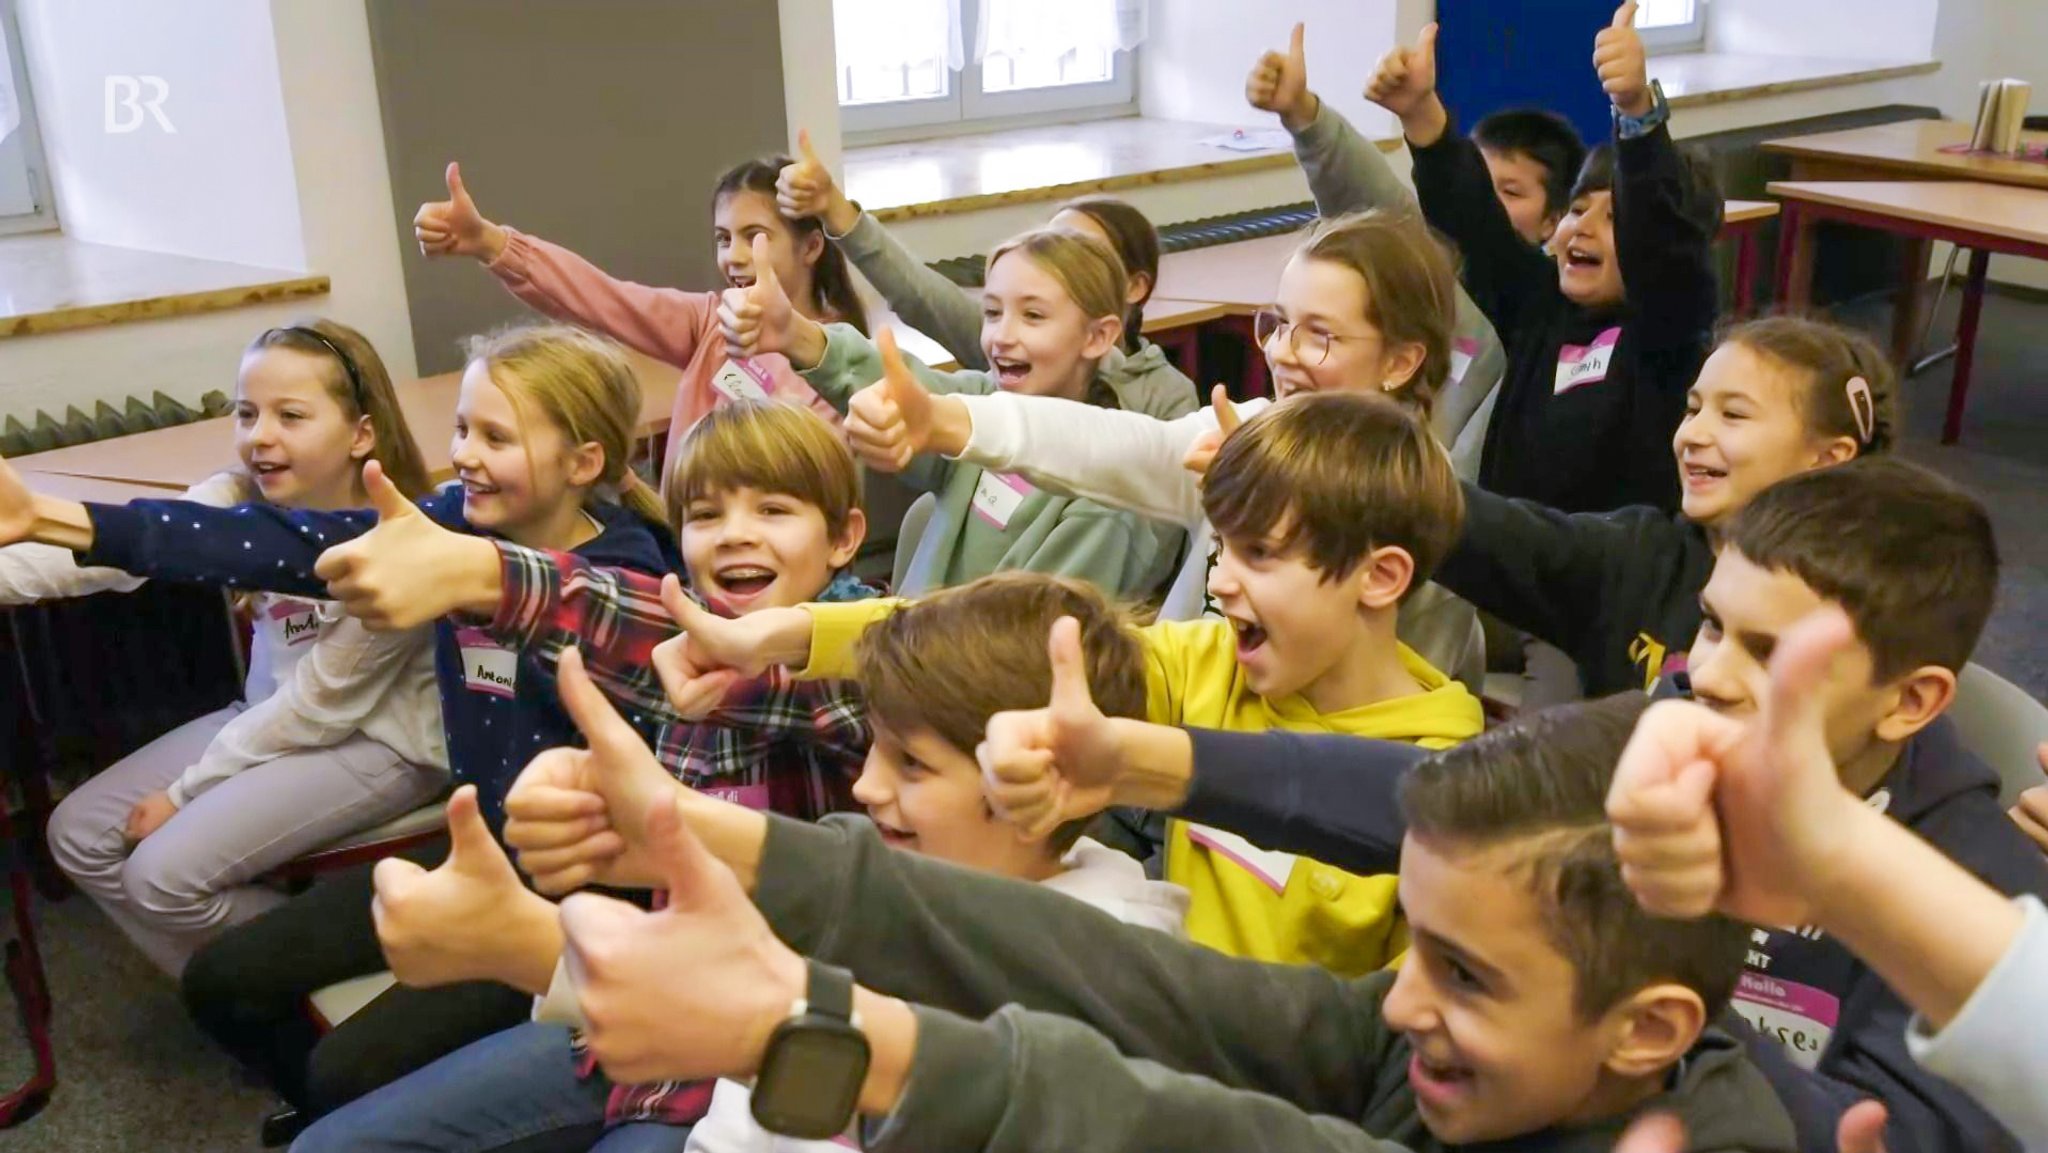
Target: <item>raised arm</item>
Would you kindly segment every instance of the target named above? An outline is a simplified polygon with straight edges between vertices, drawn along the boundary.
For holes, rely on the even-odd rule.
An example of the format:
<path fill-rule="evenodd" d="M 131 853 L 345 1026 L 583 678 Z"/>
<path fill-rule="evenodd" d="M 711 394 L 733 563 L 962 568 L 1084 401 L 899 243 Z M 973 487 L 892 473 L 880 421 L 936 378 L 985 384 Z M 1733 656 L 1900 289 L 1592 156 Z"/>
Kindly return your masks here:
<path fill-rule="evenodd" d="M 0 548 L 0 604 L 12 605 L 85 596 L 106 592 L 128 592 L 140 587 L 146 579 L 112 567 L 81 567 L 73 550 L 46 544 L 26 542 Z M 233 506 L 252 495 L 237 477 L 223 472 L 187 490 L 179 499 L 220 507 Z"/>

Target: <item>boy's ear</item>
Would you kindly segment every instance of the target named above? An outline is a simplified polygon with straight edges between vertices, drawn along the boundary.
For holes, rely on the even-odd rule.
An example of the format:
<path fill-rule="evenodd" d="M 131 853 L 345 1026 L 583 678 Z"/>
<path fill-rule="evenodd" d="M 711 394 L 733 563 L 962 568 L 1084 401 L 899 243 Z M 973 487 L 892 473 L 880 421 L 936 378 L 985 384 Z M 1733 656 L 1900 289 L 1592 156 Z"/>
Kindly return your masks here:
<path fill-rule="evenodd" d="M 843 530 L 832 542 L 828 559 L 829 567 L 834 570 L 842 569 L 852 562 L 865 538 L 867 526 L 864 510 L 856 507 L 849 510 Z"/>
<path fill-rule="evenodd" d="M 1881 740 L 1894 743 L 1905 741 L 1929 725 L 1948 708 L 1955 698 L 1957 680 L 1955 671 L 1928 664 L 1912 670 L 1896 682 L 1897 699 L 1889 710 L 1878 721 L 1874 734 Z"/>
<path fill-rule="evenodd" d="M 1408 550 L 1395 546 L 1382 546 L 1369 553 L 1354 570 L 1353 579 L 1357 582 L 1359 601 L 1363 607 L 1379 610 L 1396 607 L 1409 589 L 1415 573 L 1415 562 Z"/>
<path fill-rule="evenodd" d="M 1422 344 L 1410 342 L 1389 347 L 1383 358 L 1383 388 L 1391 392 L 1407 386 L 1420 371 L 1426 358 L 1426 349 Z"/>
<path fill-rule="evenodd" d="M 1604 1065 L 1617 1076 L 1638 1079 L 1660 1076 L 1689 1052 L 1707 1022 L 1703 1001 L 1697 992 L 1678 984 L 1664 984 L 1647 986 L 1608 1011 L 1606 1016 L 1615 1029 L 1614 1042 Z"/>
<path fill-rule="evenodd" d="M 1100 360 L 1116 348 L 1122 336 L 1123 325 L 1120 317 L 1099 317 L 1089 322 L 1081 353 L 1082 360 Z"/>
<path fill-rule="evenodd" d="M 603 475 L 607 455 L 602 445 L 593 440 L 570 448 L 567 460 L 567 478 L 570 484 L 579 488 L 586 488 L 595 485 Z"/>

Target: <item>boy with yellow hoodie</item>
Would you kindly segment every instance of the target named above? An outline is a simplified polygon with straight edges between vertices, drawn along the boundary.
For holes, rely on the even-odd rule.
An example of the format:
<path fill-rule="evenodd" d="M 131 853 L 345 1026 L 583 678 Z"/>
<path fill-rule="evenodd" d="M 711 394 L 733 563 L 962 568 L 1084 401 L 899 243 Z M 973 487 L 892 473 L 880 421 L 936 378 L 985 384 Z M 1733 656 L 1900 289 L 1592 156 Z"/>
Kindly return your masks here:
<path fill-rule="evenodd" d="M 1448 459 L 1423 422 L 1379 396 L 1333 393 L 1293 397 L 1250 420 L 1225 440 L 1207 474 L 1202 501 L 1222 546 L 1208 588 L 1223 617 L 1155 624 L 1143 630 L 1151 721 L 1242 731 L 1277 729 L 1330 732 L 1447 747 L 1479 733 L 1484 722 L 1478 700 L 1395 639 L 1395 612 L 1408 590 L 1422 583 L 1458 537 L 1463 497 Z M 1401 948 L 1394 876 L 1357 876 L 1308 859 L 1267 851 L 1232 834 L 1174 819 L 1167 827 L 1165 875 L 1192 895 L 1187 925 L 1192 940 L 1234 955 L 1270 962 L 1315 964 L 1343 975 L 1359 975 L 1385 965 Z M 753 674 L 775 663 L 802 667 L 802 677 L 850 677 L 854 641 L 898 602 L 869 601 L 768 610 L 728 621 L 685 608 L 682 635 L 658 649 L 656 663 L 674 699 L 703 698 L 691 682 L 732 670 Z"/>

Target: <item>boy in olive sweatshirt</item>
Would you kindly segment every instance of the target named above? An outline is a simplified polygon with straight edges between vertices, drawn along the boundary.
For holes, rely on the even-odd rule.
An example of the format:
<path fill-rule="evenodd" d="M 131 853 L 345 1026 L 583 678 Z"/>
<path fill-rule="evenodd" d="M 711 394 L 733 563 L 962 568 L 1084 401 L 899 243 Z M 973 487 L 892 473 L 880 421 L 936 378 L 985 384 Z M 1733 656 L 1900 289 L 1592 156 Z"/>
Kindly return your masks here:
<path fill-rule="evenodd" d="M 923 862 L 836 818 L 808 827 L 675 790 L 624 728 L 593 717 L 589 765 L 536 761 L 512 803 L 518 838 L 563 845 L 567 822 L 587 831 L 594 813 L 683 890 L 670 911 L 648 916 L 603 897 L 571 897 L 563 916 L 570 952 L 588 966 L 579 988 L 596 1053 L 641 1075 L 748 1075 L 758 1069 L 766 1038 L 805 991 L 804 957 L 850 969 L 861 983 L 854 1007 L 873 1056 L 858 1096 L 872 1149 L 1131 1151 L 1198 1148 L 1426 1151 L 1512 1140 L 1516 1149 L 1607 1153 L 1630 1120 L 1650 1110 L 1676 1114 L 1696 1151 L 1794 1149 L 1790 1122 L 1738 1043 L 1707 1025 L 1727 1002 L 1741 968 L 1745 930 L 1726 919 L 1678 922 L 1643 914 L 1622 881 L 1603 804 L 1622 748 L 1645 701 L 1632 696 L 1536 713 L 1423 762 L 1401 786 L 1406 825 L 1400 882 L 1416 945 L 1404 968 L 1347 981 L 1311 967 L 1259 965 L 1131 929 L 1030 886 Z"/>

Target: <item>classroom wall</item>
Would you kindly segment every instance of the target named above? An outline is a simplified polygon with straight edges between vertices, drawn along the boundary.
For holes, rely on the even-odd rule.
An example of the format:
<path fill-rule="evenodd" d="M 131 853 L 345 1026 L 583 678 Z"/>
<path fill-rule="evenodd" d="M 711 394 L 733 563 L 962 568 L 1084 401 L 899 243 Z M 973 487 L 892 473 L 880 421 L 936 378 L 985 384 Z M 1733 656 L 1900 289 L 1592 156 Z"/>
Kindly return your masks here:
<path fill-rule="evenodd" d="M 1708 45 L 1709 51 L 1870 59 L 1926 59 L 1934 49 L 1939 0 L 1800 0 L 1795 4 L 1777 0 L 1713 0 Z"/>
<path fill-rule="evenodd" d="M 719 173 L 741 159 L 782 148 L 787 133 L 781 34 L 776 6 L 744 0 L 579 0 L 575 3 L 508 4 L 498 0 L 369 0 L 369 20 L 391 184 L 386 194 L 394 211 L 421 370 L 430 373 L 460 367 L 460 338 L 529 314 L 487 274 L 468 262 L 427 261 L 412 243 L 410 222 L 420 202 L 446 198 L 444 166 L 459 160 L 468 189 L 485 215 L 566 245 L 617 276 L 658 285 L 714 287 L 710 191 Z"/>
<path fill-rule="evenodd" d="M 256 332 L 314 311 L 364 330 L 400 379 L 417 374 L 404 283 L 401 276 L 363 0 L 201 0 L 173 5 L 157 0 L 23 0 L 23 42 L 34 68 L 39 111 L 58 132 L 46 133 L 65 232 L 80 239 L 325 273 L 334 285 L 326 298 L 0 341 L 0 414 L 31 421 L 37 408 L 52 412 L 161 391 L 190 403 L 209 390 L 230 390 L 241 350 Z M 172 86 L 163 110 L 179 132 L 103 133 L 105 70 L 163 76 Z M 51 113 L 53 92 L 64 111 Z"/>
<path fill-rule="evenodd" d="M 1268 48 L 1285 50 L 1292 24 L 1303 21 L 1311 84 L 1332 107 L 1369 132 L 1391 127 L 1391 117 L 1362 98 L 1362 87 L 1372 65 L 1394 41 L 1398 11 L 1408 0 L 1269 0 L 1254 4 L 1154 0 L 1139 78 L 1141 114 L 1156 118 L 1237 125 L 1270 119 L 1247 108 L 1243 98 L 1243 80 L 1260 52 Z"/>

